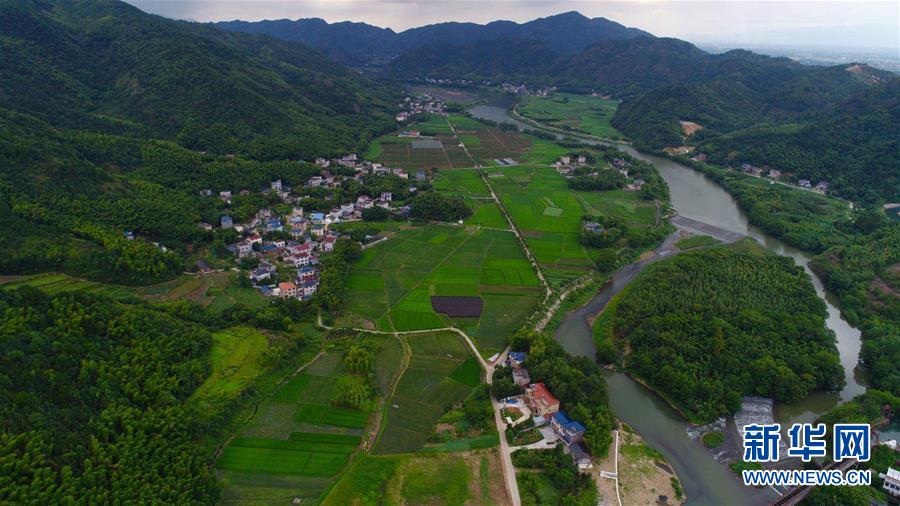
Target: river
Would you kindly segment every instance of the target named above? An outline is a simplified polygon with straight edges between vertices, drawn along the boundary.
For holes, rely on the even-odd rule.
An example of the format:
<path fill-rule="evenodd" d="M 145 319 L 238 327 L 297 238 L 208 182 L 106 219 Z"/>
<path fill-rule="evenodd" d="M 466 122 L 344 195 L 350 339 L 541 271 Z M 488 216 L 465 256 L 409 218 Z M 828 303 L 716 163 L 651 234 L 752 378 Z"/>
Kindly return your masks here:
<path fill-rule="evenodd" d="M 679 214 L 723 229 L 752 237 L 775 253 L 790 257 L 810 273 L 817 293 L 825 302 L 828 312 L 827 325 L 835 334 L 839 353 L 845 372 L 846 386 L 839 392 L 816 392 L 796 404 L 777 406 L 776 417 L 783 424 L 812 420 L 837 404 L 865 391 L 865 386 L 856 371 L 860 346 L 860 333 L 843 319 L 817 276 L 809 270 L 810 254 L 789 246 L 752 226 L 731 195 L 703 174 L 665 158 L 644 154 L 627 145 L 617 145 L 621 149 L 634 157 L 654 164 L 669 185 L 673 207 Z M 635 428 L 650 445 L 662 452 L 675 469 L 692 505 L 751 504 L 765 504 L 774 498 L 774 491 L 745 488 L 724 465 L 716 462 L 700 443 L 687 437 L 687 422 L 654 393 L 622 373 L 610 373 L 607 378 L 611 406 L 617 417 Z M 569 314 L 557 330 L 555 337 L 571 354 L 593 357 L 595 350 L 591 330 L 585 317 L 595 314 L 645 266 L 645 262 L 629 266 L 621 271 L 585 306 Z M 534 128 L 509 117 L 504 108 L 488 105 L 480 105 L 469 109 L 473 116 L 500 122 L 512 122 L 523 128 Z"/>

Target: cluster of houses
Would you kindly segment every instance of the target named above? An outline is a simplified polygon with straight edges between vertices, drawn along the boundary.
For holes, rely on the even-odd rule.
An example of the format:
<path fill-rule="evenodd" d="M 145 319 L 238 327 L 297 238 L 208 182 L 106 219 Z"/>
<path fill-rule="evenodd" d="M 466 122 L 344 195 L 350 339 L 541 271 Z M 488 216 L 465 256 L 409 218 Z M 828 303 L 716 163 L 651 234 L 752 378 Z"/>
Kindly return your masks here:
<path fill-rule="evenodd" d="M 401 111 L 396 114 L 395 118 L 397 122 L 404 123 L 408 121 L 415 116 L 425 114 L 446 114 L 446 105 L 444 101 L 427 93 L 423 93 L 412 97 L 406 96 L 403 103 L 399 104 Z"/>
<path fill-rule="evenodd" d="M 589 162 L 585 155 L 566 155 L 559 158 L 553 165 L 560 174 L 567 178 L 571 178 L 579 167 L 587 166 Z M 630 162 L 622 158 L 617 157 L 608 162 L 607 167 L 612 170 L 616 170 L 625 177 L 629 179 L 629 170 Z M 644 184 L 644 180 L 637 177 L 632 177 L 630 181 L 625 188 L 630 191 L 640 191 Z M 588 175 L 597 176 L 600 172 L 595 172 Z"/>
<path fill-rule="evenodd" d="M 556 86 L 533 88 L 535 87 L 530 87 L 524 84 L 519 84 L 504 82 L 499 85 L 503 92 L 519 95 L 546 96 L 553 94 L 556 90 Z"/>
<path fill-rule="evenodd" d="M 766 165 L 759 167 L 753 165 L 749 163 L 743 163 L 740 168 L 746 174 L 757 177 L 767 177 L 774 180 L 778 180 L 782 177 L 783 173 L 779 170 L 771 168 Z M 802 178 L 797 181 L 797 186 L 815 191 L 823 194 L 827 192 L 829 185 L 828 181 L 823 180 L 813 185 L 811 180 Z"/>
<path fill-rule="evenodd" d="M 549 425 L 554 435 L 565 445 L 567 453 L 571 455 L 577 466 L 582 469 L 592 468 L 591 457 L 585 449 L 582 443 L 586 429 L 581 423 L 570 418 L 565 412 L 560 410 L 560 402 L 550 391 L 544 383 L 532 383 L 528 371 L 525 367 L 525 362 L 528 355 L 524 352 L 512 351 L 507 354 L 505 365 L 512 368 L 512 375 L 515 384 L 524 389 L 524 402 L 530 410 L 535 426 Z"/>

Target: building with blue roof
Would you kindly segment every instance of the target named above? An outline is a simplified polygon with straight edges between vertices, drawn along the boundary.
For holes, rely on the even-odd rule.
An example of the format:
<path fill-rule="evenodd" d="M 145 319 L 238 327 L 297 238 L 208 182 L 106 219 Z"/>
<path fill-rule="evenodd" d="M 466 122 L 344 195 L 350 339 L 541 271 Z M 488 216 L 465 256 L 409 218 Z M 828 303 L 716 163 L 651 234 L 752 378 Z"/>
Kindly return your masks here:
<path fill-rule="evenodd" d="M 582 441 L 586 430 L 584 426 L 578 422 L 570 419 L 564 411 L 558 411 L 551 416 L 551 427 L 555 434 L 568 446 Z"/>
<path fill-rule="evenodd" d="M 527 356 L 526 352 L 516 351 L 510 351 L 507 356 L 507 365 L 511 366 L 516 368 L 523 367 Z"/>

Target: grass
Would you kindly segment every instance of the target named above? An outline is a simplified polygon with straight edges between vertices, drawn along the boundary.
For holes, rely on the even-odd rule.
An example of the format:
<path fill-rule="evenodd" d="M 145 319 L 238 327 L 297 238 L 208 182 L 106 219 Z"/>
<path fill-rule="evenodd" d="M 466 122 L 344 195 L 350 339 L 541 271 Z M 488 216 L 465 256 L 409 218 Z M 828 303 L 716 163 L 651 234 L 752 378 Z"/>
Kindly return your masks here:
<path fill-rule="evenodd" d="M 513 167 L 491 168 L 487 170 L 491 186 L 497 191 L 507 210 L 520 229 L 527 244 L 546 272 L 549 281 L 556 285 L 575 279 L 593 268 L 597 250 L 582 245 L 579 240 L 582 215 L 613 215 L 621 218 L 630 226 L 641 227 L 651 225 L 655 220 L 655 207 L 653 203 L 641 200 L 636 193 L 618 190 L 599 192 L 573 191 L 568 188 L 565 179 L 552 168 L 531 165 Z"/>
<path fill-rule="evenodd" d="M 367 424 L 369 413 L 359 410 L 335 407 L 318 404 L 313 404 L 301 403 L 298 408 L 295 417 L 298 421 L 309 423 L 363 429 Z"/>
<path fill-rule="evenodd" d="M 677 240 L 675 244 L 678 248 L 683 250 L 716 245 L 722 243 L 717 239 L 703 235 L 695 235 Z"/>
<path fill-rule="evenodd" d="M 518 327 L 540 298 L 539 280 L 510 232 L 449 226 L 399 226 L 391 239 L 364 251 L 362 257 L 355 263 L 346 283 L 344 317 L 351 321 L 365 318 L 384 331 L 402 331 L 436 329 L 458 325 L 476 340 L 483 354 L 501 350 L 506 338 Z M 434 311 L 429 298 L 434 295 L 463 296 L 481 296 L 485 307 L 480 318 L 456 322 Z"/>
<path fill-rule="evenodd" d="M 263 360 L 264 353 L 268 347 L 268 338 L 257 329 L 249 327 L 233 327 L 213 333 L 213 341 L 210 357 L 212 365 L 212 373 L 192 394 L 192 399 L 216 397 L 233 398 L 242 393 L 264 369 Z"/>
<path fill-rule="evenodd" d="M 724 433 L 716 431 L 712 431 L 707 433 L 702 436 L 702 440 L 704 444 L 707 448 L 715 448 L 722 445 L 725 441 L 725 437 Z"/>
<path fill-rule="evenodd" d="M 516 111 L 525 117 L 558 128 L 579 131 L 595 136 L 616 139 L 623 138 L 622 134 L 612 127 L 610 122 L 618 107 L 619 101 L 586 95 L 577 95 L 565 93 L 559 93 L 545 97 L 535 96 L 524 96 Z"/>
<path fill-rule="evenodd" d="M 469 478 L 468 467 L 465 461 L 457 459 L 438 460 L 431 466 L 420 466 L 410 465 L 402 487 L 402 494 L 407 503 L 412 504 L 464 505 L 469 498 L 468 482 Z"/>
<path fill-rule="evenodd" d="M 473 387 L 477 386 L 481 381 L 481 367 L 478 361 L 475 357 L 471 357 L 461 364 L 451 373 L 449 377 L 463 384 Z"/>
<path fill-rule="evenodd" d="M 496 434 L 486 434 L 469 438 L 452 440 L 441 444 L 428 446 L 422 451 L 435 453 L 446 452 L 457 452 L 496 447 L 499 443 L 499 436 Z"/>

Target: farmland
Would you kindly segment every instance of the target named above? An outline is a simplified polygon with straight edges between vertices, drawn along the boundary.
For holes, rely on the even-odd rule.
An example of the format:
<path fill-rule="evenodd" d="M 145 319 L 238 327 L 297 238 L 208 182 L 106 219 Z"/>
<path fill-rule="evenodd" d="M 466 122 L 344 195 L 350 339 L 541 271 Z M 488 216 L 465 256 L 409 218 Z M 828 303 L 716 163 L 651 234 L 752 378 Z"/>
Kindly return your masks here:
<path fill-rule="evenodd" d="M 518 163 L 551 163 L 566 152 L 566 149 L 552 141 L 536 137 L 515 131 L 509 131 L 487 125 L 478 121 L 459 114 L 450 114 L 449 119 L 455 128 L 460 140 L 479 164 L 486 166 L 498 165 L 497 160 L 502 160 L 508 158 Z"/>
<path fill-rule="evenodd" d="M 488 228 L 509 229 L 509 226 L 496 203 L 492 199 L 488 190 L 478 173 L 474 170 L 446 170 L 437 172 L 433 185 L 436 190 L 449 195 L 462 196 L 473 210 L 473 214 L 464 220 L 466 225 L 474 225 Z"/>
<path fill-rule="evenodd" d="M 346 284 L 344 317 L 348 322 L 359 316 L 380 330 L 396 330 L 401 331 L 435 329 L 455 325 L 474 337 L 484 353 L 501 350 L 506 339 L 529 313 L 541 294 L 539 281 L 511 232 L 449 226 L 400 226 L 390 240 L 364 251 L 360 260 L 355 263 Z M 430 300 L 434 296 L 481 296 L 484 307 L 480 318 L 449 318 L 435 313 Z"/>
<path fill-rule="evenodd" d="M 373 450 L 373 454 L 411 453 L 422 448 L 437 421 L 447 408 L 463 400 L 480 381 L 481 368 L 458 334 L 446 331 L 405 336 L 412 351 L 409 364 L 398 383 L 394 395 L 387 401 L 384 419 L 386 424 Z"/>
<path fill-rule="evenodd" d="M 217 473 L 223 484 L 223 502 L 284 503 L 297 497 L 316 502 L 344 468 L 363 441 L 364 430 L 372 417 L 367 411 L 334 406 L 331 402 L 339 377 L 345 374 L 342 349 L 336 348 L 323 354 L 301 372 L 293 375 L 276 390 L 273 395 L 262 403 L 254 416 L 227 445 L 216 462 Z M 375 373 L 377 382 L 391 383 L 396 375 L 402 350 L 395 338 L 385 336 L 367 336 L 356 339 L 369 342 L 379 358 Z"/>
<path fill-rule="evenodd" d="M 381 500 L 388 504 L 507 505 L 509 501 L 504 488 L 497 450 L 481 450 L 451 455 L 367 456 L 358 462 L 343 476 L 322 503 L 328 506 L 364 505 Z"/>
<path fill-rule="evenodd" d="M 595 136 L 616 139 L 620 139 L 624 136 L 609 124 L 618 107 L 618 101 L 585 95 L 559 93 L 551 96 L 525 96 L 515 110 L 521 115 L 547 125 L 562 129 L 579 131 Z"/>
<path fill-rule="evenodd" d="M 638 227 L 648 226 L 655 221 L 655 207 L 653 203 L 643 200 L 635 193 L 618 190 L 601 192 L 573 191 L 568 188 L 564 179 L 552 168 L 531 165 L 527 166 L 487 168 L 488 179 L 519 228 L 528 246 L 547 273 L 550 282 L 557 285 L 577 277 L 592 269 L 597 250 L 581 245 L 579 238 L 582 216 L 600 214 L 621 217 L 629 226 Z"/>
<path fill-rule="evenodd" d="M 213 332 L 213 344 L 210 356 L 212 364 L 212 373 L 192 395 L 193 398 L 216 397 L 224 397 L 229 398 L 241 393 L 263 370 L 262 357 L 268 346 L 268 338 L 257 329 L 250 327 L 235 327 Z"/>

